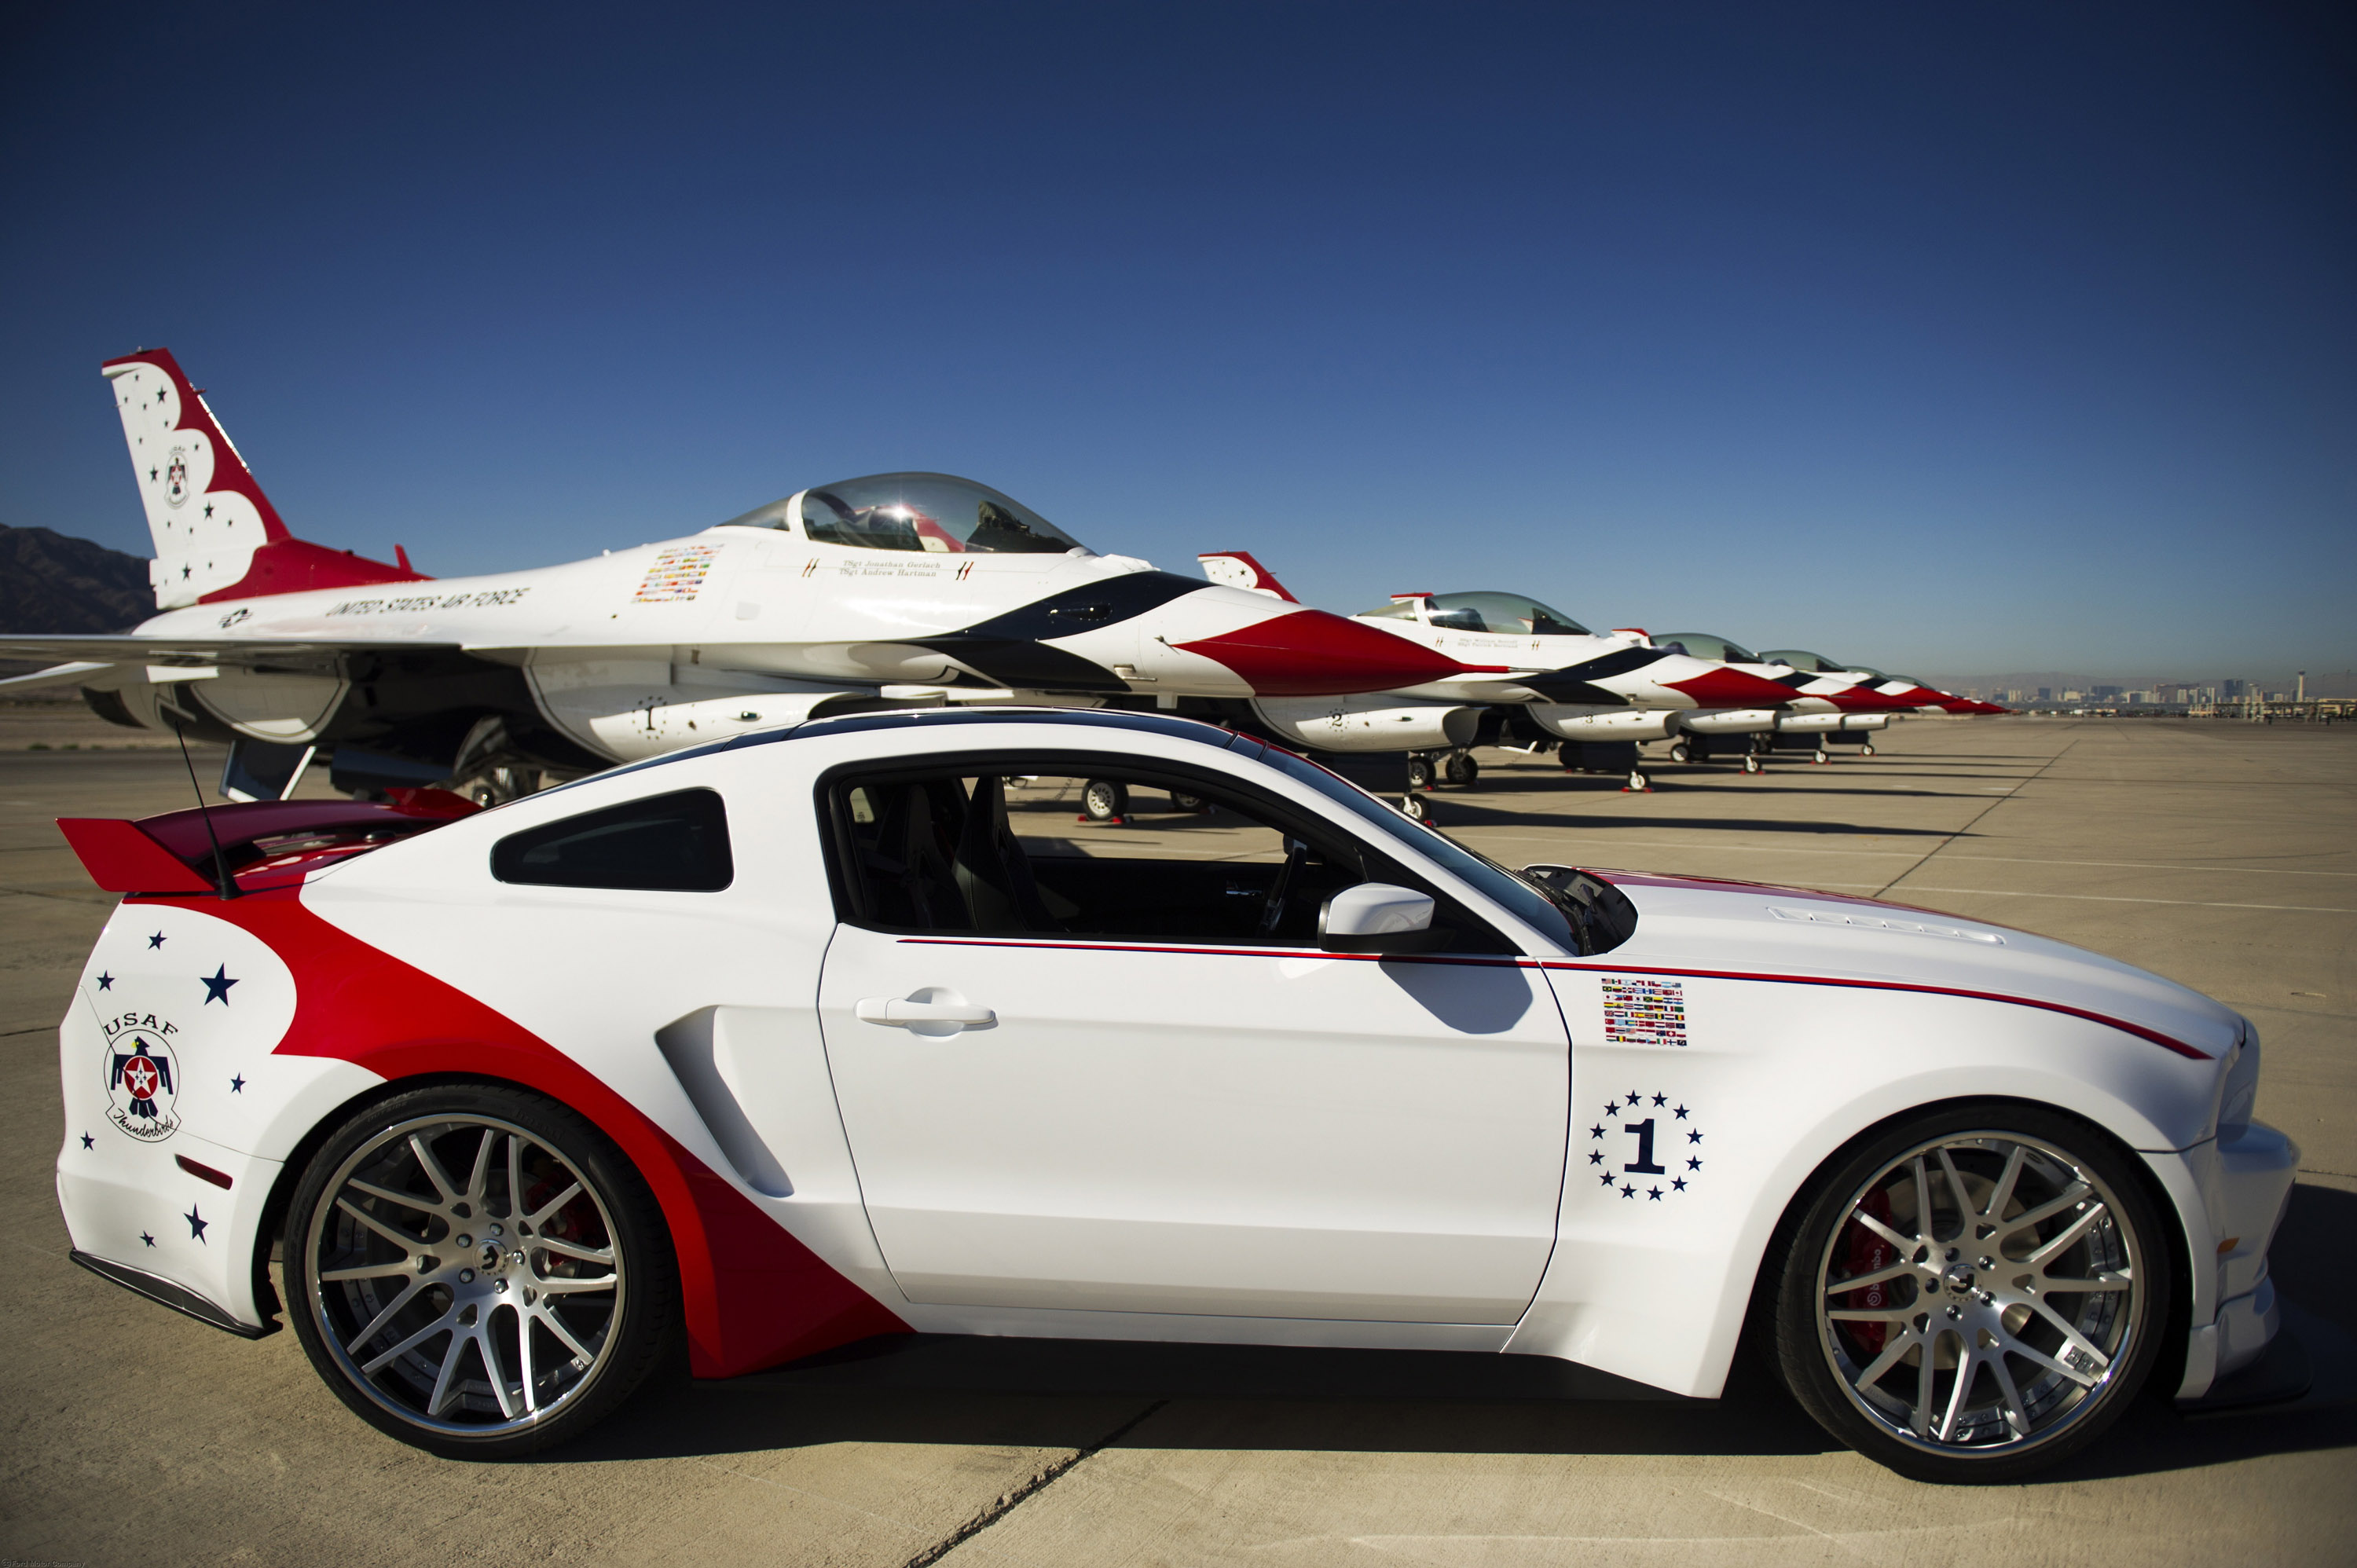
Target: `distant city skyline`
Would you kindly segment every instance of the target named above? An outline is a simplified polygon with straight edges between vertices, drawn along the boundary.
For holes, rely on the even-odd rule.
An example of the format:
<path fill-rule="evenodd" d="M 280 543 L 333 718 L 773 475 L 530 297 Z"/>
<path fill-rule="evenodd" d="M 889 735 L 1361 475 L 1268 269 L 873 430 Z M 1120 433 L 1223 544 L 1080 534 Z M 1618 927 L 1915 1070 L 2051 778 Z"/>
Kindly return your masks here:
<path fill-rule="evenodd" d="M 297 532 L 447 576 L 542 564 L 699 529 L 812 483 L 897 467 L 965 472 L 1015 494 L 1092 547 L 1193 574 L 1197 551 L 1249 548 L 1307 601 L 1350 613 L 1405 589 L 1521 588 L 1591 626 L 1703 630 L 1916 672 L 2047 668 L 2266 682 L 2356 666 L 2357 132 L 2350 22 L 2330 8 L 1750 7 L 1273 5 L 779 7 L 723 27 L 619 7 L 379 14 L 122 7 L 36 16 L 1 58 L 0 518 L 148 552 L 100 360 L 145 345 L 174 349 Z"/>

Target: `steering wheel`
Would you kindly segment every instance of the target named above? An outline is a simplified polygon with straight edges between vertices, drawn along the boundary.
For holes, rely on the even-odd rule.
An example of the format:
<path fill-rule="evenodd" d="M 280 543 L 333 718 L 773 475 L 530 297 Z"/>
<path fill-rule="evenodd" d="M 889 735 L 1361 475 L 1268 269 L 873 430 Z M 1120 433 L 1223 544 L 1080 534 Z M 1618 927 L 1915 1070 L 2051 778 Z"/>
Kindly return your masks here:
<path fill-rule="evenodd" d="M 1306 860 L 1308 850 L 1306 841 L 1288 839 L 1286 857 L 1268 889 L 1255 930 L 1255 936 L 1266 938 L 1274 935 L 1285 913 L 1286 896 L 1291 882 Z"/>

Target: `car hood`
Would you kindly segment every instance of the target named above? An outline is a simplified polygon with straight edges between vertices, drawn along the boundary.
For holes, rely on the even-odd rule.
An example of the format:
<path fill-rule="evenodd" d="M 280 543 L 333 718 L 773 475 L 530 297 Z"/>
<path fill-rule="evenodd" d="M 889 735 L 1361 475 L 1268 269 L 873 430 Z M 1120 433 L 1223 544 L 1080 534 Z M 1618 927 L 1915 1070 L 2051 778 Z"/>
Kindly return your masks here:
<path fill-rule="evenodd" d="M 1621 889 L 1637 908 L 1640 918 L 1630 940 L 1602 959 L 1605 964 L 1744 978 L 1780 978 L 2000 997 L 2096 1017 L 2185 1053 L 2222 1059 L 2240 1039 L 2245 1024 L 2236 1012 L 2196 991 L 2100 953 L 1992 922 L 1881 901 L 1769 885 L 1635 872 L 1597 871 L 1592 874 Z"/>

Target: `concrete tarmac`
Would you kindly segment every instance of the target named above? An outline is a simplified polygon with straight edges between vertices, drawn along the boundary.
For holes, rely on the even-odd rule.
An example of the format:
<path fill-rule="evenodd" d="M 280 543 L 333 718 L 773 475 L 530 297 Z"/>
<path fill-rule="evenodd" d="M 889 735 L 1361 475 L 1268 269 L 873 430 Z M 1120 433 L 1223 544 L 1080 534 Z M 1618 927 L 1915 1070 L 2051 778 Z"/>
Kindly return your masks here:
<path fill-rule="evenodd" d="M 1839 1448 L 1748 1366 L 1720 1402 L 1645 1400 L 1571 1369 L 1525 1359 L 923 1339 L 726 1383 L 654 1386 L 584 1442 L 532 1462 L 490 1466 L 434 1460 L 362 1426 L 317 1382 L 290 1333 L 248 1344 L 150 1305 L 70 1265 L 50 1181 L 59 1134 L 55 1024 L 111 899 L 88 886 L 48 819 L 171 811 L 190 799 L 177 754 L 0 750 L 0 1559 L 61 1563 L 557 1562 L 819 1564 L 1537 1564 L 2036 1563 L 2350 1563 L 2357 1549 L 2357 1412 L 2345 1406 L 2189 1423 L 2158 1403 L 2134 1412 L 2092 1451 L 2033 1485 L 1945 1489 L 1905 1481 Z M 2357 1337 L 2357 730 L 2180 722 L 1996 720 L 1896 725 L 1876 759 L 1781 757 L 1759 779 L 1724 764 L 1658 768 L 1652 794 L 1492 752 L 1479 788 L 1433 797 L 1443 829 L 1500 858 L 1704 873 L 1885 897 L 2032 929 L 2115 954 L 2217 995 L 2257 1022 L 2268 1052 L 2259 1111 L 2302 1144 L 2304 1171 L 2273 1255 L 2280 1289 L 2330 1327 Z"/>

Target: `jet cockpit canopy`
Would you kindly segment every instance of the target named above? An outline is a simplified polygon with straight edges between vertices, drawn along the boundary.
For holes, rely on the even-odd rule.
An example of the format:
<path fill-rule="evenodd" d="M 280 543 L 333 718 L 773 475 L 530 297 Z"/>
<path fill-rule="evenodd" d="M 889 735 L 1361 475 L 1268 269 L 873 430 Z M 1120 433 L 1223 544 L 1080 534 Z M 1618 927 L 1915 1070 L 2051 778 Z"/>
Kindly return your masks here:
<path fill-rule="evenodd" d="M 1028 508 L 993 489 L 972 480 L 939 473 L 904 472 L 869 476 L 813 487 L 801 494 L 799 510 L 802 532 L 812 541 L 861 548 L 942 553 L 1011 553 L 1061 554 L 1085 548 Z M 791 501 L 774 503 L 730 521 L 739 525 L 791 529 Z"/>
<path fill-rule="evenodd" d="M 1367 617 L 1412 620 L 1422 618 L 1432 626 L 1456 630 L 1520 636 L 1592 635 L 1571 617 L 1534 600 L 1511 593 L 1482 591 L 1410 596 L 1361 614 Z M 1420 618 L 1417 612 L 1418 602 L 1429 607 L 1428 613 Z"/>
<path fill-rule="evenodd" d="M 1783 650 L 1764 651 L 1759 658 L 1768 662 L 1787 664 L 1797 671 L 1818 673 L 1859 673 L 1888 680 L 1881 672 L 1861 665 L 1848 664 L 1832 660 L 1819 654 L 1802 650 Z"/>
<path fill-rule="evenodd" d="M 1756 654 L 1729 640 L 1711 634 L 1686 632 L 1654 636 L 1652 639 L 1655 648 L 1700 659 L 1733 663 L 1778 662 L 1774 657 Z"/>

